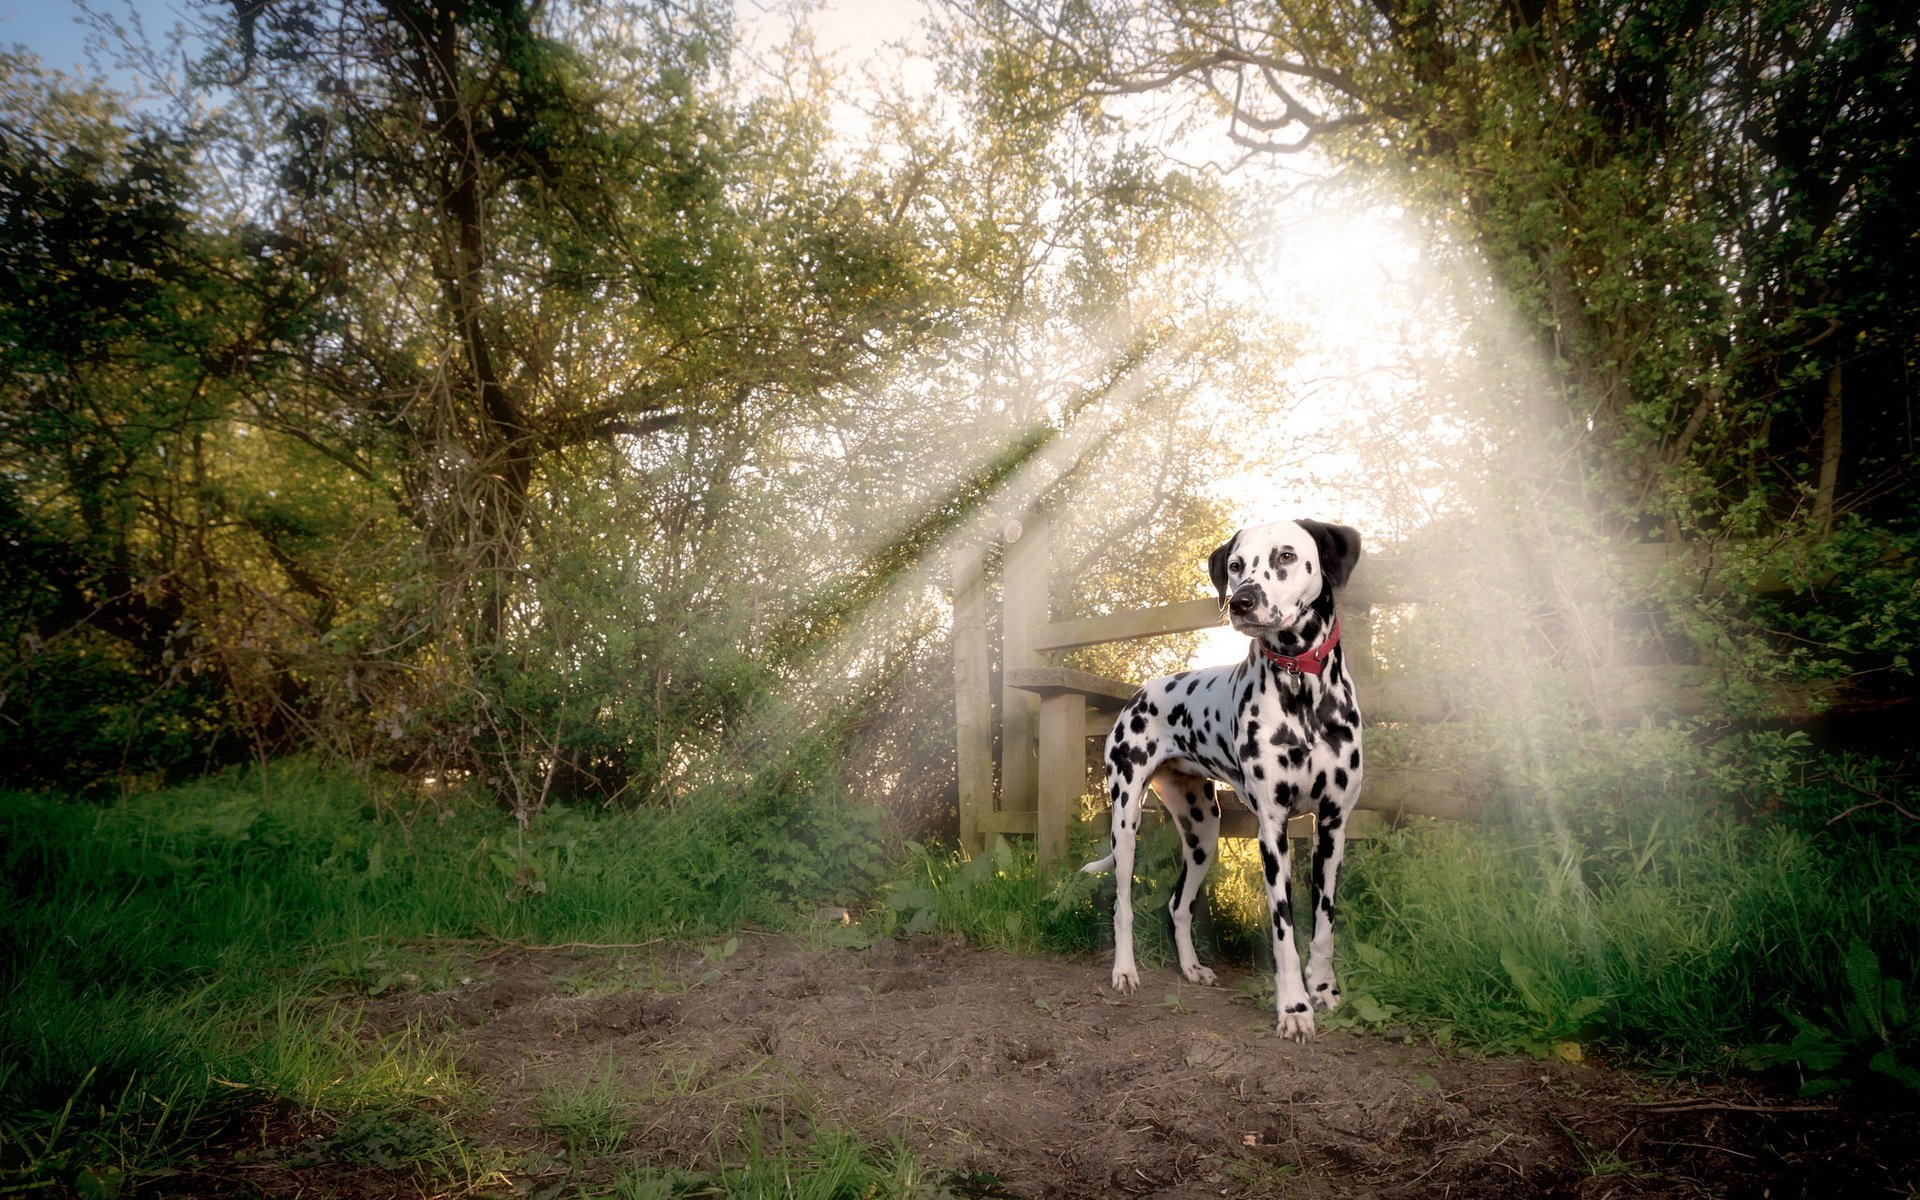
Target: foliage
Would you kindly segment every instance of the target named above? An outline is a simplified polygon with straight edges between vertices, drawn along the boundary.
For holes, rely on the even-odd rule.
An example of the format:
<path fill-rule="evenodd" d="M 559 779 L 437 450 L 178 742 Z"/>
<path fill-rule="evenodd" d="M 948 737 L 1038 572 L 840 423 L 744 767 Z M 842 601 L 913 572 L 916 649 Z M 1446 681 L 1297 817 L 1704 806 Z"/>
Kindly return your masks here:
<path fill-rule="evenodd" d="M 1059 128 L 985 118 L 996 99 L 974 40 L 948 30 L 940 92 L 881 103 L 873 152 L 848 147 L 829 121 L 834 82 L 802 36 L 772 49 L 787 78 L 769 89 L 740 74 L 726 5 L 436 8 L 354 2 L 202 14 L 207 55 L 168 120 L 7 59 L 9 187 L 7 282 L 34 301 L 8 317 L 1 517 L 16 548 L 5 565 L 3 738 L 63 753 L 5 755 L 15 782 L 116 787 L 297 748 L 450 782 L 529 817 L 548 802 L 673 805 L 733 770 L 745 745 L 784 755 L 758 724 L 837 742 L 845 780 L 916 828 L 952 814 L 942 597 L 946 547 L 1000 512 L 1073 494 L 1062 547 L 1083 558 L 1129 542 L 1177 552 L 1222 520 L 1190 495 L 1219 460 L 1204 429 L 1181 420 L 1278 349 L 1269 324 L 1222 301 L 1233 215 L 1224 189 L 1161 163 L 1148 138 L 1106 123 Z M 1074 602 L 1099 606 L 1185 589 L 1162 563 L 1134 554 L 1123 577 L 1091 577 Z M 1143 489 L 1115 473 L 1146 454 L 1180 467 Z"/>
<path fill-rule="evenodd" d="M 229 240 L 195 227 L 190 145 L 170 130 L 121 117 L 113 97 L 98 91 L 61 91 L 16 57 L 3 56 L 0 73 L 0 288 L 10 297 L 0 329 L 0 534 L 8 548 L 0 572 L 0 615 L 8 639 L 0 673 L 8 711 L 0 737 L 9 777 L 35 783 L 154 771 L 191 773 L 244 749 L 234 725 L 233 671 L 188 613 L 209 578 L 182 572 L 176 554 L 192 529 L 218 519 L 221 505 L 205 491 L 209 452 L 203 431 L 227 403 L 249 335 L 246 291 L 253 269 Z"/>
<path fill-rule="evenodd" d="M 989 9 L 1009 103 L 1038 116 L 1064 109 L 1121 114 L 1157 98 L 1195 139 L 1209 134 L 1249 160 L 1321 155 L 1356 178 L 1356 195 L 1403 207 L 1420 227 L 1438 284 L 1420 313 L 1462 333 L 1405 365 L 1414 382 L 1400 423 L 1463 451 L 1428 487 L 1481 520 L 1532 525 L 1534 555 L 1646 540 L 1690 543 L 1711 553 L 1632 602 L 1657 601 L 1667 635 L 1687 642 L 1680 655 L 1729 671 L 1728 715 L 1780 711 L 1777 696 L 1758 706 L 1753 689 L 1786 675 L 1825 682 L 1828 702 L 1877 703 L 1910 688 L 1916 444 L 1907 425 L 1916 352 L 1915 217 L 1890 181 L 1913 171 L 1917 21 L 1910 6 L 1848 0 L 1563 6 L 1460 0 L 1436 4 L 1095 3 L 1058 7 L 1003 0 Z"/>

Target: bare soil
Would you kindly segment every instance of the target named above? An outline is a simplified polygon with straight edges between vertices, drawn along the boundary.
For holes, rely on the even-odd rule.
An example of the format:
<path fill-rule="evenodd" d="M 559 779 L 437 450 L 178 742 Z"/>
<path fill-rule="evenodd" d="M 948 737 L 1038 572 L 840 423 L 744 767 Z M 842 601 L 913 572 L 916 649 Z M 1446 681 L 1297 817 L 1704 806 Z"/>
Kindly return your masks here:
<path fill-rule="evenodd" d="M 886 940 L 865 949 L 836 948 L 827 937 L 743 934 L 735 946 L 663 944 L 627 952 L 506 950 L 472 960 L 457 987 L 365 999 L 367 1027 L 393 1032 L 418 1021 L 447 1038 L 462 1073 L 489 1100 L 454 1123 L 475 1144 L 506 1148 L 509 1167 L 490 1184 L 506 1195 L 600 1195 L 620 1172 L 644 1165 L 711 1172 L 756 1133 L 763 1148 L 829 1128 L 849 1129 L 872 1146 L 904 1145 L 946 1189 L 964 1195 L 1035 1197 L 1391 1197 L 1914 1196 L 1920 1135 L 1908 1114 L 1740 1087 L 1681 1085 L 1593 1063 L 1486 1058 L 1436 1048 L 1413 1035 L 1325 1032 L 1304 1046 L 1275 1038 L 1273 1012 L 1249 1003 L 1245 971 L 1222 970 L 1222 985 L 1203 989 L 1151 970 L 1136 997 L 1111 993 L 1102 961 L 1012 957 L 942 940 Z M 542 1101 L 610 1073 L 627 1103 L 625 1140 L 608 1153 L 570 1147 L 543 1114 Z M 280 1194 L 395 1194 L 404 1175 L 334 1166 L 251 1175 L 251 1186 Z"/>

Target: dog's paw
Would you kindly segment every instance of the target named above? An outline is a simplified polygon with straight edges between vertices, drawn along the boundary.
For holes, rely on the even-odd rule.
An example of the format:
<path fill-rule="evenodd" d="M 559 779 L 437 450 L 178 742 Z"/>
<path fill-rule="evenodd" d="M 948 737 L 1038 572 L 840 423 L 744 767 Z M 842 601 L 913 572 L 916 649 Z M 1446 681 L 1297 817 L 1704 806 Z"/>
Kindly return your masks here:
<path fill-rule="evenodd" d="M 1136 991 L 1139 981 L 1138 969 L 1130 965 L 1124 966 L 1116 964 L 1112 971 L 1111 986 L 1117 992 L 1130 995 Z"/>
<path fill-rule="evenodd" d="M 1205 986 L 1213 986 L 1217 980 L 1216 973 L 1211 969 L 1196 963 L 1192 967 L 1182 967 L 1183 973 L 1190 983 Z"/>
<path fill-rule="evenodd" d="M 1304 1043 L 1314 1035 L 1314 1020 L 1310 1005 L 1303 1002 L 1297 1002 L 1280 1013 L 1277 1028 L 1278 1035 L 1283 1039 Z"/>
<path fill-rule="evenodd" d="M 1330 1012 L 1341 1005 L 1342 997 L 1338 984 L 1331 979 L 1312 984 L 1312 999 Z"/>

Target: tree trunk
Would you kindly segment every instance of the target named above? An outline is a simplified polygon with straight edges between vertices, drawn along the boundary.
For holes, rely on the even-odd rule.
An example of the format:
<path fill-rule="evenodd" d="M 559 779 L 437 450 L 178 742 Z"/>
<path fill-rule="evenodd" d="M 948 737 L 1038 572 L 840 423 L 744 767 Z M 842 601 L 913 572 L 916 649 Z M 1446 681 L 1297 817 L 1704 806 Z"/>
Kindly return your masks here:
<path fill-rule="evenodd" d="M 1818 536 L 1823 540 L 1830 537 L 1833 529 L 1835 504 L 1843 446 L 1843 369 L 1841 361 L 1836 358 L 1828 373 L 1822 420 L 1820 469 L 1814 501 L 1813 520 Z"/>

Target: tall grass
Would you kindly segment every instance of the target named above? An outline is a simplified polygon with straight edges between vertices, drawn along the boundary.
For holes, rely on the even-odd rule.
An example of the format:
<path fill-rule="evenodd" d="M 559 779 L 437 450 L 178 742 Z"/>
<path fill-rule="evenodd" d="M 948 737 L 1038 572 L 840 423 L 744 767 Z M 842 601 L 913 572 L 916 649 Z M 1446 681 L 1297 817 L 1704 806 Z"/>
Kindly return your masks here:
<path fill-rule="evenodd" d="M 108 1170 L 122 1176 L 158 1166 L 266 1100 L 339 1118 L 368 1109 L 458 1105 L 465 1091 L 441 1048 L 421 1029 L 374 1039 L 337 1000 L 347 986 L 379 988 L 409 962 L 407 947 L 426 940 L 469 938 L 620 943 L 787 922 L 802 903 L 846 896 L 879 874 L 879 851 L 869 822 L 818 803 L 746 792 L 727 802 L 693 802 L 681 810 L 596 817 L 556 810 L 522 831 L 503 815 L 470 807 L 408 824 L 380 814 L 366 791 L 349 777 L 283 764 L 101 806 L 30 795 L 0 795 L 0 1190 Z"/>
<path fill-rule="evenodd" d="M 1618 809 L 1578 830 L 1543 820 L 1421 823 L 1377 840 L 1350 842 L 1339 907 L 1338 965 L 1350 1004 L 1327 1025 L 1416 1025 L 1445 1040 L 1496 1052 L 1585 1053 L 1590 1046 L 1656 1069 L 1707 1073 L 1739 1066 L 1792 1069 L 1812 1091 L 1854 1081 L 1920 1097 L 1920 907 L 1920 851 L 1913 839 L 1808 829 L 1789 822 L 1749 820 L 1688 795 Z M 919 848 L 887 892 L 890 917 L 900 927 L 961 933 L 977 943 L 1022 951 L 1087 952 L 1110 945 L 1111 879 L 1039 872 L 1029 849 L 1004 844 L 975 861 Z M 1224 844 L 1196 933 L 1203 958 L 1271 968 L 1263 893 L 1249 845 Z M 1158 828 L 1142 839 L 1134 889 L 1136 946 L 1142 964 L 1172 971 L 1171 928 L 1164 909 L 1179 871 L 1171 834 Z M 1074 854 L 1100 853 L 1091 834 Z M 1310 853 L 1299 847 L 1293 858 L 1302 873 Z"/>
<path fill-rule="evenodd" d="M 1345 934 L 1356 945 L 1354 981 L 1422 1020 L 1443 1023 L 1474 1044 L 1503 1049 L 1536 1048 L 1556 1040 L 1598 1041 L 1646 1062 L 1696 1068 L 1725 1063 L 1734 1049 L 1762 1042 L 1783 1022 L 1783 1009 L 1827 1002 L 1838 954 L 1849 934 L 1870 929 L 1839 886 L 1835 867 L 1792 831 L 1697 815 L 1686 821 L 1670 819 L 1640 854 L 1596 855 L 1570 836 L 1540 839 L 1508 828 L 1441 825 L 1403 832 L 1362 853 L 1349 877 Z"/>

